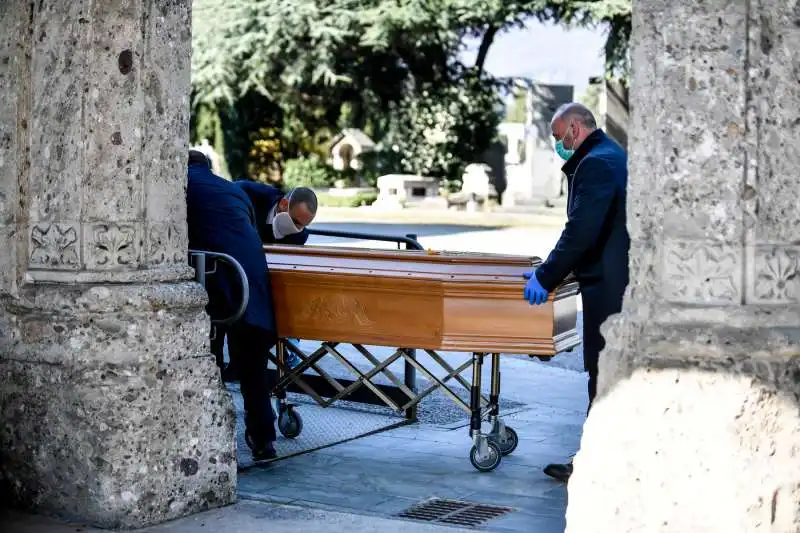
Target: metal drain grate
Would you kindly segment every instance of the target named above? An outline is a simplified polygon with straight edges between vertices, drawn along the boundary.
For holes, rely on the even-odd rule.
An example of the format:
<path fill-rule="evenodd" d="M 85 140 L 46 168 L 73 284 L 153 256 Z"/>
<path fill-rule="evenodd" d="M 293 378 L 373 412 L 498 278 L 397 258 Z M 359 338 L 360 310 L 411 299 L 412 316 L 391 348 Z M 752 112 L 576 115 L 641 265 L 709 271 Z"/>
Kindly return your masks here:
<path fill-rule="evenodd" d="M 448 524 L 475 527 L 491 520 L 512 512 L 512 508 L 502 507 L 470 502 L 439 499 L 433 499 L 414 506 L 396 515 L 398 517 L 430 522 L 444 523 Z"/>

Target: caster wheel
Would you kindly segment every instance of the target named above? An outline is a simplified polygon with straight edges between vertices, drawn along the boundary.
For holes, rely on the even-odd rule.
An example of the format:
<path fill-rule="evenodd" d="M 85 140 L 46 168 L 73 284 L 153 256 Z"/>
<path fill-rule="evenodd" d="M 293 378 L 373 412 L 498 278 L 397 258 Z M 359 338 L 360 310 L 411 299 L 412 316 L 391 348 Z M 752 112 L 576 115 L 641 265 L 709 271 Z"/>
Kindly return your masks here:
<path fill-rule="evenodd" d="M 485 456 L 481 457 L 476 446 L 473 446 L 470 451 L 470 460 L 473 466 L 479 471 L 484 472 L 488 472 L 493 470 L 500 464 L 502 456 L 500 449 L 497 444 L 491 441 L 487 443 L 488 448 Z"/>
<path fill-rule="evenodd" d="M 495 441 L 502 455 L 505 456 L 510 454 L 515 451 L 518 445 L 518 436 L 515 430 L 510 427 L 506 426 L 505 431 L 505 437 L 498 437 Z"/>
<path fill-rule="evenodd" d="M 291 406 L 284 411 L 281 412 L 278 418 L 278 427 L 282 435 L 286 438 L 293 439 L 297 437 L 301 434 L 303 427 L 303 422 L 301 416 Z"/>

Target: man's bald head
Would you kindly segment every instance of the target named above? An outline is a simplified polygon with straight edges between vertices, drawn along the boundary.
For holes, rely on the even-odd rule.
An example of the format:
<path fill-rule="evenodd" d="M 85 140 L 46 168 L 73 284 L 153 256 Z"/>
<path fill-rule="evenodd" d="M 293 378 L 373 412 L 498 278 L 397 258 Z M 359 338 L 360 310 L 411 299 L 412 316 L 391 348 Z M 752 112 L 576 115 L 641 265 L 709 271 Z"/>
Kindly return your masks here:
<path fill-rule="evenodd" d="M 597 122 L 592 112 L 585 106 L 577 102 L 572 102 L 562 105 L 557 109 L 551 122 L 551 127 L 553 136 L 556 141 L 562 140 L 565 148 L 569 150 L 576 150 L 588 136 L 597 129 Z"/>
<path fill-rule="evenodd" d="M 572 102 L 570 103 L 564 104 L 557 109 L 554 115 L 553 121 L 558 119 L 565 120 L 575 120 L 579 122 L 585 127 L 593 130 L 597 128 L 597 122 L 592 112 L 587 107 L 580 103 L 576 102 Z"/>
<path fill-rule="evenodd" d="M 318 204 L 317 196 L 312 189 L 305 187 L 299 187 L 293 189 L 279 201 L 277 212 L 288 212 L 290 215 L 296 228 L 302 229 L 311 224 L 317 212 Z"/>

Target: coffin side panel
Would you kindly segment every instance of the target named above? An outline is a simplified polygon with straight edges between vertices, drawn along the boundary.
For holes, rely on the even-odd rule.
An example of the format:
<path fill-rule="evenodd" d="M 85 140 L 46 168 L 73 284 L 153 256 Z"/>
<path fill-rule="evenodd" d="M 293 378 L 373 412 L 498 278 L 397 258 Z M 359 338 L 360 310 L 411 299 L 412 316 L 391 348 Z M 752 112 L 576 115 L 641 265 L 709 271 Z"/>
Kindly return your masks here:
<path fill-rule="evenodd" d="M 577 344 L 579 340 L 576 329 L 576 283 L 564 283 L 543 306 L 532 306 L 521 297 L 525 282 L 522 275 L 526 262 L 515 257 L 493 256 L 453 256 L 328 249 L 317 247 L 295 247 L 287 250 L 270 248 L 268 255 L 279 336 L 312 340 L 464 352 L 510 353 L 552 356 Z"/>
<path fill-rule="evenodd" d="M 410 282 L 388 278 L 373 278 L 362 276 L 343 276 L 296 272 L 271 272 L 273 294 L 279 336 L 314 340 L 398 347 L 438 349 L 441 344 L 443 325 L 443 303 L 440 284 L 433 282 Z"/>

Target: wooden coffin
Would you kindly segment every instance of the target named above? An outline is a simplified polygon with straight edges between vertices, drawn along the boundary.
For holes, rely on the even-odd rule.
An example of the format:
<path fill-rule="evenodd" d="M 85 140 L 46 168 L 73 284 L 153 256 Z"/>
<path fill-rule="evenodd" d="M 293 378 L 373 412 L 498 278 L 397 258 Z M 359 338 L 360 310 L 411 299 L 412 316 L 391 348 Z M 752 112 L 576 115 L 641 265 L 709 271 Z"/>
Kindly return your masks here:
<path fill-rule="evenodd" d="M 576 329 L 578 284 L 568 281 L 561 285 L 544 305 L 532 306 L 523 299 L 524 274 L 540 262 L 538 258 L 470 253 L 401 251 L 309 246 L 269 246 L 265 247 L 272 285 L 278 332 L 280 337 L 395 347 L 469 352 L 525 354 L 551 357 L 580 343 Z"/>

